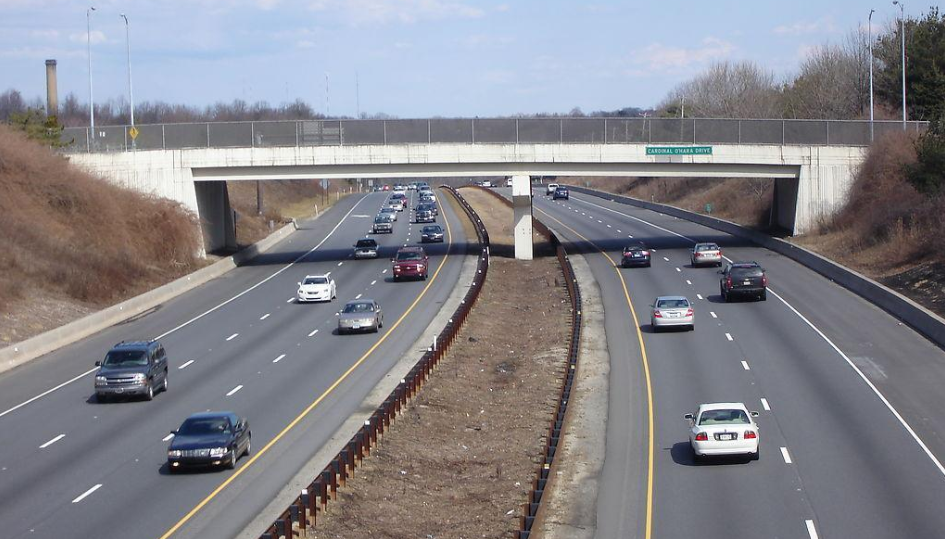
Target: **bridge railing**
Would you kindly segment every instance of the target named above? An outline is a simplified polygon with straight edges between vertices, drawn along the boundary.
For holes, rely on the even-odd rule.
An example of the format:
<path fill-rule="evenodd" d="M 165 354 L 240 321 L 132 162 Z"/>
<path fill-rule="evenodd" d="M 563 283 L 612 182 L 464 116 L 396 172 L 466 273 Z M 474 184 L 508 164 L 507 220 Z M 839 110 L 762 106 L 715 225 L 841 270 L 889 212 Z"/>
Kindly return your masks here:
<path fill-rule="evenodd" d="M 67 128 L 62 135 L 68 152 L 105 152 L 197 148 L 290 147 L 407 144 L 621 144 L 632 143 L 655 144 L 762 144 L 785 145 L 843 145 L 866 146 L 875 138 L 889 132 L 904 129 L 901 121 L 877 121 L 872 124 L 868 121 L 813 120 L 627 118 L 477 118 L 469 119 L 321 120 L 230 122 L 137 125 L 138 136 L 133 140 L 129 132 L 130 126 L 97 126 L 93 134 L 89 128 Z M 908 122 L 905 129 L 916 132 L 927 129 L 928 122 Z"/>

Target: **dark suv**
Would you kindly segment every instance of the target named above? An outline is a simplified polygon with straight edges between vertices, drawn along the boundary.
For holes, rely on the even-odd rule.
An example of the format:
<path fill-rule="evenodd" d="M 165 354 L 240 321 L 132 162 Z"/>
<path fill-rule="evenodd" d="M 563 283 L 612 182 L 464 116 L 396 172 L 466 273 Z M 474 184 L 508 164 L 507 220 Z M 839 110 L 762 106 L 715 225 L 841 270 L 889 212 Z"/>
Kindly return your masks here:
<path fill-rule="evenodd" d="M 732 262 L 719 272 L 723 275 L 720 281 L 720 291 L 723 299 L 728 303 L 735 296 L 754 296 L 762 301 L 766 300 L 767 277 L 763 268 L 757 262 Z"/>
<path fill-rule="evenodd" d="M 569 192 L 568 188 L 560 186 L 556 187 L 553 193 L 552 198 L 554 200 L 562 199 L 569 200 Z"/>
<path fill-rule="evenodd" d="M 106 355 L 103 361 L 98 361 L 94 364 L 99 367 L 94 384 L 97 400 L 103 402 L 112 397 L 125 396 L 141 396 L 150 401 L 158 391 L 166 391 L 168 387 L 168 362 L 164 347 L 156 341 L 144 341 L 126 342 L 122 341 L 114 346 Z"/>

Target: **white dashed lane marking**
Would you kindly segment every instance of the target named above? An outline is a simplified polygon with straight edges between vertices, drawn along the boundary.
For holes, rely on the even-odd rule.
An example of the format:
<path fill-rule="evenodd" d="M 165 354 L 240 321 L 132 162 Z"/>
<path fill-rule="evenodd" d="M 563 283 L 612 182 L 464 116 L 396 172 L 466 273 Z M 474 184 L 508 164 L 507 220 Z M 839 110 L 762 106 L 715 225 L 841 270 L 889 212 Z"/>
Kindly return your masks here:
<path fill-rule="evenodd" d="M 678 272 L 681 272 L 681 269 L 678 267 L 677 267 L 674 269 Z"/>
<path fill-rule="evenodd" d="M 725 333 L 725 336 L 728 341 L 733 341 L 733 338 L 731 334 L 729 333 Z"/>
<path fill-rule="evenodd" d="M 750 370 L 750 367 L 746 360 L 745 362 L 744 359 L 741 363 L 743 367 L 746 371 Z"/>
<path fill-rule="evenodd" d="M 343 265 L 343 262 L 339 262 L 338 264 L 338 268 L 339 267 Z"/>
<path fill-rule="evenodd" d="M 697 294 L 697 298 L 700 300 L 703 300 L 704 299 L 702 295 L 701 294 Z"/>
<path fill-rule="evenodd" d="M 295 298 L 290 298 L 285 302 L 287 303 L 291 303 L 293 302 Z"/>
<path fill-rule="evenodd" d="M 230 341 L 234 339 L 239 335 L 238 333 L 234 333 L 226 339 L 226 341 Z"/>
<path fill-rule="evenodd" d="M 716 318 L 716 319 L 718 318 L 716 314 L 717 313 L 711 312 L 710 311 L 710 316 L 711 314 L 712 318 Z"/>
<path fill-rule="evenodd" d="M 771 410 L 770 406 L 766 398 L 762 398 L 760 399 L 764 410 L 769 411 Z"/>
<path fill-rule="evenodd" d="M 258 320 L 264 320 L 268 318 L 272 314 L 268 313 L 264 315 Z"/>
<path fill-rule="evenodd" d="M 277 363 L 283 359 L 285 356 L 286 358 L 286 354 L 282 354 L 276 358 L 271 362 L 276 363 Z"/>
<path fill-rule="evenodd" d="M 187 361 L 178 367 L 179 370 L 181 370 L 189 366 L 194 363 L 194 360 L 189 360 Z"/>
<path fill-rule="evenodd" d="M 72 500 L 72 504 L 78 503 L 96 491 L 104 485 L 101 484 L 97 484 L 88 490 L 79 496 Z"/>
<path fill-rule="evenodd" d="M 688 285 L 692 285 L 692 284 L 691 280 L 686 280 L 686 282 Z"/>
<path fill-rule="evenodd" d="M 308 334 L 308 337 L 312 337 L 317 334 L 319 330 L 317 329 L 314 330 Z"/>
<path fill-rule="evenodd" d="M 358 300 L 356 299 L 361 299 L 362 295 L 363 294 L 359 294 L 353 299 Z"/>
<path fill-rule="evenodd" d="M 375 285 L 377 281 L 375 280 L 371 282 L 371 286 Z"/>
<path fill-rule="evenodd" d="M 238 385 L 225 395 L 228 396 L 226 397 L 232 396 L 243 388 L 243 385 Z"/>
<path fill-rule="evenodd" d="M 810 539 L 819 539 L 819 537 L 814 524 L 813 520 L 806 520 L 805 522 Z"/>
<path fill-rule="evenodd" d="M 44 449 L 48 447 L 57 442 L 65 437 L 65 434 L 59 434 L 59 435 L 55 437 L 43 444 L 39 446 L 40 449 Z"/>
<path fill-rule="evenodd" d="M 792 464 L 792 459 L 786 447 L 780 447 L 780 451 L 784 460 L 786 464 Z"/>
<path fill-rule="evenodd" d="M 664 261 L 668 261 L 667 262 L 670 260 L 666 257 L 663 257 Z"/>

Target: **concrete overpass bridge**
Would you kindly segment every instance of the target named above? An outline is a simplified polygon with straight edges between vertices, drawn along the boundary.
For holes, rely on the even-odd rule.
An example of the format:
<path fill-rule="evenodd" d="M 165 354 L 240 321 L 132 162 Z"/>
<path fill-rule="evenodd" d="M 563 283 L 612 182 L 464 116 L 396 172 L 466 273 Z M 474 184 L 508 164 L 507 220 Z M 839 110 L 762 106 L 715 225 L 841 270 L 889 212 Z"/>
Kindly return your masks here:
<path fill-rule="evenodd" d="M 134 141 L 125 126 L 70 129 L 65 132 L 69 160 L 90 172 L 133 189 L 178 201 L 200 217 L 206 250 L 218 249 L 235 243 L 234 223 L 224 181 L 360 178 L 513 176 L 516 211 L 516 256 L 531 259 L 531 204 L 528 185 L 529 175 L 742 178 L 770 178 L 776 181 L 772 221 L 795 234 L 802 234 L 842 205 L 872 138 L 896 129 L 924 130 L 926 123 L 849 121 L 599 118 L 512 119 L 338 120 L 173 124 L 138 126 Z"/>

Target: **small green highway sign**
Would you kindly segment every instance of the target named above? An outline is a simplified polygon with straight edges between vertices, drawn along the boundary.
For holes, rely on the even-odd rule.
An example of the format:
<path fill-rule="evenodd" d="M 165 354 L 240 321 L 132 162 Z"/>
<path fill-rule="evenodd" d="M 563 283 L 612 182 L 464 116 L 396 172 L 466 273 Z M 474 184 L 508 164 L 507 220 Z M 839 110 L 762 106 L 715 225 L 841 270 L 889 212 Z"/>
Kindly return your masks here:
<path fill-rule="evenodd" d="M 646 149 L 646 155 L 712 155 L 712 146 L 677 146 L 655 147 L 648 146 Z"/>

